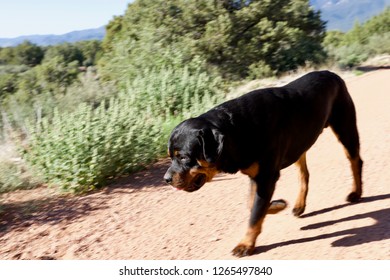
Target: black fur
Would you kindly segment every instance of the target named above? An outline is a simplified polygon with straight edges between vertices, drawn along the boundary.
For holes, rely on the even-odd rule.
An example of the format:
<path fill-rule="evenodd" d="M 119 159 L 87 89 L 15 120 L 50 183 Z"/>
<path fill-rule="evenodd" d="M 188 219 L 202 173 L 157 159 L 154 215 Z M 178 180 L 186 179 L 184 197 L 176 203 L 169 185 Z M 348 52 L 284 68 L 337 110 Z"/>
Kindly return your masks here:
<path fill-rule="evenodd" d="M 241 171 L 249 175 L 257 188 L 250 220 L 250 227 L 255 227 L 265 215 L 274 191 L 275 184 L 279 177 L 280 170 L 296 162 L 315 142 L 325 127 L 330 126 L 346 149 L 350 159 L 359 157 L 359 139 L 356 123 L 355 108 L 344 82 L 340 77 L 330 71 L 319 71 L 310 73 L 282 87 L 278 87 L 255 90 L 235 99 L 226 102 L 195 118 L 189 119 L 181 123 L 173 130 L 168 145 L 172 163 L 164 177 L 167 182 L 183 190 L 192 191 L 199 189 L 207 180 L 201 180 L 201 174 L 210 173 L 215 174 L 219 172 L 234 173 Z M 234 253 L 239 256 L 249 254 L 251 250 L 247 249 Z M 251 171 L 247 171 L 254 163 L 259 167 Z M 362 193 L 358 192 L 354 195 L 357 201 Z"/>

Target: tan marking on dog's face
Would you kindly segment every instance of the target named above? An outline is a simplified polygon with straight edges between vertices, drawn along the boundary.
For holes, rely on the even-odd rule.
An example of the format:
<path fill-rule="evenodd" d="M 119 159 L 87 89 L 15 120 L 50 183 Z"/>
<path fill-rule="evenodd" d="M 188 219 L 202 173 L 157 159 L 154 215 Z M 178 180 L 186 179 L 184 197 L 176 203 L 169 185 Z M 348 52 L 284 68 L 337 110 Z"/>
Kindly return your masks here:
<path fill-rule="evenodd" d="M 243 174 L 247 175 L 251 178 L 255 178 L 258 175 L 259 171 L 259 164 L 256 162 L 254 163 L 247 168 L 246 169 L 242 169 L 240 170 Z"/>
<path fill-rule="evenodd" d="M 199 160 L 197 165 L 181 172 L 177 172 L 173 173 L 171 185 L 176 188 L 182 190 L 191 192 L 199 189 L 206 183 L 212 180 L 215 175 L 220 172 L 214 166 L 210 164 L 205 161 Z M 200 177 L 200 175 L 204 175 Z"/>
<path fill-rule="evenodd" d="M 220 173 L 219 172 L 214 166 L 209 164 L 207 161 L 201 160 L 197 160 L 199 167 L 195 167 L 191 168 L 189 173 L 194 177 L 199 174 L 205 174 L 207 179 L 206 182 L 210 182 L 216 174 Z"/>
<path fill-rule="evenodd" d="M 199 165 L 200 166 L 203 168 L 210 168 L 212 165 L 208 162 L 205 160 L 197 160 L 197 162 Z"/>
<path fill-rule="evenodd" d="M 186 183 L 186 176 L 182 176 L 185 174 L 181 173 L 174 173 L 172 176 L 172 181 L 171 185 L 176 188 L 180 189 L 187 184 Z"/>

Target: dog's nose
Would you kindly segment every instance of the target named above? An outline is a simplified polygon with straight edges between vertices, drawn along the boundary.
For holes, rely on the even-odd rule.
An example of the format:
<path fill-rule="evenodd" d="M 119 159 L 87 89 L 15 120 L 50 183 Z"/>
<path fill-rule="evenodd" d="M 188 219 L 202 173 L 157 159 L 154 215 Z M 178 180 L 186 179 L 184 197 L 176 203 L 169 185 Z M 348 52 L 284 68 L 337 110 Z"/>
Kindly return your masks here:
<path fill-rule="evenodd" d="M 166 173 L 164 176 L 164 179 L 166 183 L 171 184 L 172 182 L 172 178 L 171 174 Z"/>

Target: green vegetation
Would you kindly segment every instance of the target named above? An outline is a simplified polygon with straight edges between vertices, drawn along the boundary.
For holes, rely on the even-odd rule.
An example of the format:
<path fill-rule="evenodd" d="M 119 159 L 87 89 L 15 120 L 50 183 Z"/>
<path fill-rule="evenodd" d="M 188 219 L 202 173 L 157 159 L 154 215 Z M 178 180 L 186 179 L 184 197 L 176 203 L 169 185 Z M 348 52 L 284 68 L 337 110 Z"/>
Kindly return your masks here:
<path fill-rule="evenodd" d="M 350 68 L 358 65 L 366 60 L 370 57 L 377 55 L 390 53 L 390 8 L 387 8 L 384 12 L 372 18 L 363 24 L 356 23 L 352 30 L 344 34 L 340 32 L 334 31 L 328 32 L 324 40 L 324 45 L 330 58 L 334 60 L 341 68 Z"/>
<path fill-rule="evenodd" d="M 137 0 L 131 3 L 124 15 L 113 19 L 108 26 L 104 42 L 91 41 L 42 47 L 26 42 L 14 48 L 0 48 L 0 107 L 1 111 L 0 134 L 1 147 L 12 147 L 12 154 L 0 153 L 0 192 L 21 188 L 28 188 L 43 182 L 71 192 L 85 192 L 105 185 L 110 179 L 139 170 L 165 154 L 167 139 L 172 128 L 183 119 L 197 115 L 224 100 L 229 88 L 248 79 L 253 79 L 276 75 L 305 66 L 326 62 L 327 56 L 343 67 L 354 66 L 372 55 L 389 52 L 389 10 L 345 34 L 340 32 L 325 32 L 319 13 L 311 9 L 307 0 L 269 0 L 261 1 L 225 0 L 171 0 Z"/>
<path fill-rule="evenodd" d="M 130 83 L 126 91 L 121 92 L 107 103 L 103 102 L 95 110 L 90 106 L 83 104 L 71 113 L 61 114 L 56 112 L 51 119 L 45 118 L 38 122 L 31 131 L 29 148 L 25 155 L 26 159 L 42 172 L 43 177 L 47 181 L 60 186 L 64 189 L 76 192 L 84 192 L 103 185 L 112 177 L 138 170 L 157 158 L 166 152 L 167 135 L 183 116 L 189 117 L 187 112 L 199 113 L 219 101 L 216 97 L 221 95 L 217 90 L 220 82 L 200 72 L 191 75 L 186 68 L 177 70 L 169 69 L 147 72 Z"/>
<path fill-rule="evenodd" d="M 37 175 L 30 172 L 31 169 L 23 162 L 19 162 L 11 161 L 7 159 L 0 159 L 0 194 L 3 193 L 21 189 L 30 189 L 35 187 L 38 185 L 42 184 L 42 182 Z"/>
<path fill-rule="evenodd" d="M 204 0 L 191 1 L 183 0 L 145 0 L 133 2 L 122 17 L 117 17 L 108 25 L 106 38 L 103 43 L 104 54 L 100 62 L 102 75 L 109 79 L 120 80 L 124 77 L 135 77 L 140 69 L 154 67 L 159 64 L 170 65 L 184 65 L 200 57 L 204 63 L 205 71 L 216 72 L 221 76 L 230 80 L 243 78 L 268 76 L 294 69 L 308 63 L 318 63 L 324 59 L 321 43 L 324 33 L 324 24 L 320 19 L 320 14 L 311 9 L 307 0 L 271 0 L 253 1 L 221 0 L 214 1 Z"/>

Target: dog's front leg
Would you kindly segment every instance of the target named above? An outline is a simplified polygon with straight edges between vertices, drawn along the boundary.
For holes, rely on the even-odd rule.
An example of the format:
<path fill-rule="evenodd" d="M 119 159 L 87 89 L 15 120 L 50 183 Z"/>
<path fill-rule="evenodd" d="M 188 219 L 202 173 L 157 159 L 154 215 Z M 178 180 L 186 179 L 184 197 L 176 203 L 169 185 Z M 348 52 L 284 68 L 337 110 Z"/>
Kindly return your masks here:
<path fill-rule="evenodd" d="M 256 186 L 256 191 L 254 194 L 254 199 L 253 205 L 251 210 L 251 214 L 248 228 L 246 233 L 244 237 L 238 245 L 234 248 L 232 252 L 234 256 L 241 257 L 247 256 L 253 254 L 255 246 L 256 240 L 261 231 L 263 221 L 270 205 L 270 203 L 275 187 L 276 182 L 279 177 L 279 171 L 270 171 L 266 172 L 261 172 L 254 178 L 253 178 L 251 183 Z"/>

